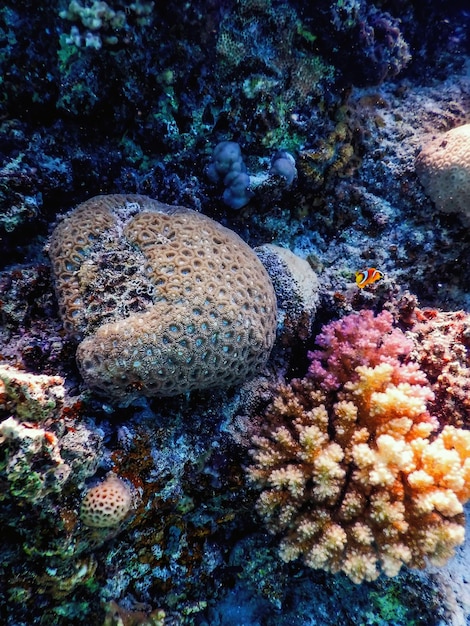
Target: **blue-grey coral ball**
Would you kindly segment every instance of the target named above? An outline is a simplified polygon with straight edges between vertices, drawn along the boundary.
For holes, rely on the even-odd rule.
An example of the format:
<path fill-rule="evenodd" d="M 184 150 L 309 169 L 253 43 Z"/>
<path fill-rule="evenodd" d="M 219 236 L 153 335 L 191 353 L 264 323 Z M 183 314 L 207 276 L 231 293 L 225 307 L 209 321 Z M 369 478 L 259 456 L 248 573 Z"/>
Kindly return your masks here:
<path fill-rule="evenodd" d="M 222 180 L 225 188 L 222 198 L 225 204 L 231 208 L 237 210 L 247 205 L 254 195 L 250 187 L 250 178 L 246 171 L 239 144 L 232 141 L 221 141 L 214 149 L 212 156 L 212 162 L 206 167 L 206 173 L 208 177 L 212 182 L 216 183 Z"/>
<path fill-rule="evenodd" d="M 290 187 L 297 177 L 297 171 L 294 157 L 289 152 L 282 150 L 276 153 L 272 160 L 270 174 L 278 175 L 286 180 L 287 187 Z"/>
<path fill-rule="evenodd" d="M 224 178 L 230 171 L 244 171 L 243 161 L 239 144 L 232 141 L 223 141 L 218 143 L 213 152 L 212 157 L 212 162 L 207 169 L 207 173 L 210 179 L 214 182 Z"/>
<path fill-rule="evenodd" d="M 239 173 L 230 173 L 225 177 L 224 182 L 227 181 L 228 185 L 224 191 L 223 196 L 224 202 L 233 209 L 237 210 L 242 208 L 247 205 L 251 198 L 253 197 L 253 193 L 250 188 L 250 178 L 248 174 L 241 172 Z"/>

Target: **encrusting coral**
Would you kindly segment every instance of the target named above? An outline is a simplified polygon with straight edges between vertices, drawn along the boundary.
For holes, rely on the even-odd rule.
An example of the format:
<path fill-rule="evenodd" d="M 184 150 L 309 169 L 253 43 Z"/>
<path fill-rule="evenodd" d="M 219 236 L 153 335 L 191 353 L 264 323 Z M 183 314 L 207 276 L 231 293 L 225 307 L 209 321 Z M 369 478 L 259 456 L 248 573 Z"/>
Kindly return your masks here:
<path fill-rule="evenodd" d="M 64 380 L 59 376 L 35 375 L 18 370 L 6 364 L 0 364 L 0 408 L 9 411 L 14 407 L 15 415 L 20 418 L 35 422 L 39 422 L 52 415 L 59 415 L 62 408 L 64 396 Z"/>
<path fill-rule="evenodd" d="M 8 364 L 0 364 L 0 481 L 2 485 L 1 501 L 6 502 L 16 501 L 36 505 L 50 515 L 49 507 L 53 507 L 54 494 L 61 494 L 65 487 L 79 486 L 95 472 L 101 456 L 101 433 L 93 432 L 85 422 L 76 422 L 71 419 L 75 410 L 79 411 L 67 396 L 63 377 L 34 374 L 19 370 Z"/>
<path fill-rule="evenodd" d="M 421 568 L 427 563 L 443 564 L 464 540 L 463 504 L 470 496 L 470 432 L 447 425 L 439 433 L 439 422 L 427 411 L 427 403 L 433 399 L 433 393 L 418 365 L 408 359 L 414 344 L 400 330 L 392 327 L 393 319 L 387 311 L 375 316 L 368 310 L 328 324 L 317 339 L 320 349 L 310 353 L 311 365 L 305 377 L 280 386 L 277 395 L 267 410 L 261 430 L 253 439 L 253 463 L 247 470 L 249 481 L 262 490 L 256 507 L 272 533 L 283 533 L 279 555 L 286 562 L 302 557 L 306 565 L 335 573 L 342 571 L 355 583 L 377 578 L 381 572 L 389 576 L 395 576 L 403 565 Z"/>

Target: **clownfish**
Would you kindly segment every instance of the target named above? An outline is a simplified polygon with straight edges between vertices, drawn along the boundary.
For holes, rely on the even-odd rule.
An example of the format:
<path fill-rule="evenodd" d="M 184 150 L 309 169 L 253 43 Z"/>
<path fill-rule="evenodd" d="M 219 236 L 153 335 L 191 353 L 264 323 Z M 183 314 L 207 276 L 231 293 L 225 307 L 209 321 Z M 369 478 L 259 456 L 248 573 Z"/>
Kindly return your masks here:
<path fill-rule="evenodd" d="M 355 277 L 356 283 L 359 288 L 362 289 L 368 285 L 372 284 L 375 282 L 384 278 L 384 273 L 380 271 L 375 268 L 368 268 L 368 269 L 356 272 Z"/>

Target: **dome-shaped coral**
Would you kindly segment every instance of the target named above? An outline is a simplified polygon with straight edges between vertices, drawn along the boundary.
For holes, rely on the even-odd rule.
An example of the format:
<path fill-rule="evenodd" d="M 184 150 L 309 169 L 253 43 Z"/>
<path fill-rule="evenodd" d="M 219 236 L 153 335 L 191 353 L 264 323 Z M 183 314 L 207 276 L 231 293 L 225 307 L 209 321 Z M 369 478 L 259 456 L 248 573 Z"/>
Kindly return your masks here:
<path fill-rule="evenodd" d="M 465 224 L 470 223 L 470 124 L 465 124 L 449 131 L 425 144 L 416 161 L 416 170 L 426 192 L 439 210 L 445 212 L 458 212 Z"/>
<path fill-rule="evenodd" d="M 125 402 L 137 396 L 171 396 L 194 390 L 235 385 L 254 375 L 266 362 L 274 341 L 276 326 L 276 298 L 270 278 L 256 254 L 237 234 L 204 215 L 183 207 L 169 206 L 147 197 L 135 195 L 97 196 L 79 206 L 58 225 L 52 235 L 49 248 L 59 305 L 66 329 L 82 340 L 77 351 L 77 361 L 85 382 L 111 399 Z"/>
<path fill-rule="evenodd" d="M 104 481 L 88 490 L 81 504 L 80 515 L 82 522 L 87 526 L 97 528 L 107 528 L 117 526 L 124 520 L 131 509 L 132 505 L 132 494 L 127 484 L 115 475 L 111 473 Z"/>

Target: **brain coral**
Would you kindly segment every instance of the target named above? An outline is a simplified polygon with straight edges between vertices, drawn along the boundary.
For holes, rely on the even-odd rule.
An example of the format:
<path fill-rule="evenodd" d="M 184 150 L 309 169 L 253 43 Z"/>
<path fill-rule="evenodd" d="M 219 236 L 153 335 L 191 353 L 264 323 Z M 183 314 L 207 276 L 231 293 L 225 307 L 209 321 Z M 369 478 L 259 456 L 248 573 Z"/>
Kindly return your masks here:
<path fill-rule="evenodd" d="M 234 385 L 253 375 L 267 360 L 275 338 L 276 320 L 276 298 L 270 278 L 254 252 L 233 232 L 200 213 L 182 207 L 166 205 L 142 195 L 106 195 L 93 198 L 83 203 L 61 221 L 52 234 L 49 247 L 57 296 L 65 328 L 81 341 L 77 350 L 77 361 L 83 377 L 90 387 L 106 394 L 110 399 L 129 400 L 137 396 L 170 396 L 193 390 Z"/>
<path fill-rule="evenodd" d="M 426 407 L 434 396 L 417 364 L 400 362 L 410 354 L 412 345 L 398 329 L 392 329 L 391 314 L 383 313 L 375 319 L 370 312 L 351 315 L 326 327 L 320 336 L 321 349 L 311 353 L 312 365 L 306 378 L 282 386 L 264 415 L 261 432 L 254 437 L 253 464 L 247 469 L 248 479 L 262 490 L 256 506 L 271 532 L 282 533 L 280 555 L 285 562 L 301 557 L 308 566 L 334 572 L 342 571 L 356 583 L 377 578 L 381 572 L 395 576 L 403 564 L 413 567 L 423 567 L 428 559 L 433 564 L 443 564 L 464 539 L 463 503 L 470 498 L 470 432 L 447 425 L 439 433 L 439 424 Z"/>
<path fill-rule="evenodd" d="M 426 192 L 441 212 L 458 212 L 465 223 L 470 223 L 470 123 L 455 128 L 432 140 L 425 145 L 416 160 L 416 171 Z"/>

